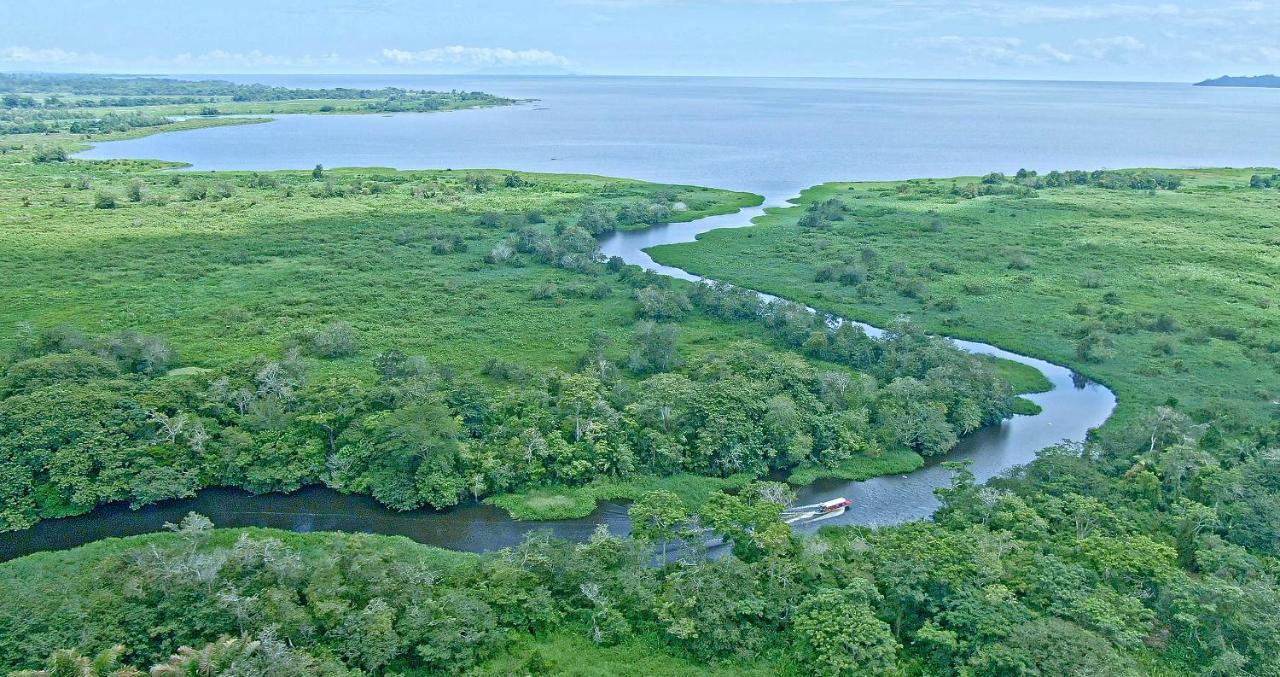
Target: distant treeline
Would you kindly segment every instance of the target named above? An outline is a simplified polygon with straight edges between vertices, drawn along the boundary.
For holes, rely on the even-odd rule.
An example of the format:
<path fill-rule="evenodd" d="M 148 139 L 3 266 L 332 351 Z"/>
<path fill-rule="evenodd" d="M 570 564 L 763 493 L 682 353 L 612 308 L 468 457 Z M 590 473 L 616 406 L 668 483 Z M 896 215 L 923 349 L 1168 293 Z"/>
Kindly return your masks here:
<path fill-rule="evenodd" d="M 82 96 L 137 97 L 229 97 L 234 101 L 279 101 L 303 99 L 323 99 L 350 100 L 400 97 L 425 94 L 447 94 L 440 92 L 394 88 L 368 89 L 340 88 L 295 88 L 271 86 L 256 83 L 240 84 L 219 80 L 206 80 L 194 81 L 146 77 L 116 77 L 96 75 L 47 74 L 0 74 L 0 92 L 29 94 L 46 93 Z M 494 97 L 485 93 L 453 91 L 446 93 L 456 97 L 481 99 Z M 152 105 L 135 101 L 122 105 Z M 10 108 L 9 100 L 6 96 L 5 105 Z M 96 105 L 117 105 L 109 102 Z"/>
<path fill-rule="evenodd" d="M 57 133 L 90 134 L 113 133 L 165 124 L 175 109 L 156 110 L 156 106 L 201 105 L 197 114 L 211 116 L 227 112 L 243 113 L 276 112 L 272 108 L 236 106 L 232 111 L 219 110 L 218 103 L 247 104 L 307 100 L 358 102 L 340 105 L 343 112 L 421 112 L 486 105 L 509 104 L 511 100 L 480 92 L 410 90 L 397 88 L 367 89 L 300 89 L 218 81 L 190 81 L 142 77 L 113 77 L 90 75 L 0 74 L 0 135 Z M 325 103 L 312 110 L 295 110 L 291 112 L 336 112 L 340 106 Z"/>
<path fill-rule="evenodd" d="M 1100 170 L 1086 171 L 1080 170 L 1054 171 L 1041 175 L 1033 170 L 1021 169 L 1011 177 L 999 172 L 989 173 L 978 182 L 955 186 L 951 189 L 954 195 L 970 198 L 986 195 L 1027 193 L 1046 188 L 1058 188 L 1072 186 L 1093 186 L 1111 190 L 1176 190 L 1182 185 L 1182 178 L 1173 174 L 1135 170 Z"/>
<path fill-rule="evenodd" d="M 27 134 L 39 134 L 61 132 L 76 134 L 103 134 L 121 132 L 136 128 L 159 126 L 171 122 L 169 117 L 145 113 L 135 110 L 131 111 L 109 112 L 99 116 L 89 115 L 83 111 L 67 110 L 24 110 L 20 112 L 11 110 L 0 110 L 0 135 Z"/>

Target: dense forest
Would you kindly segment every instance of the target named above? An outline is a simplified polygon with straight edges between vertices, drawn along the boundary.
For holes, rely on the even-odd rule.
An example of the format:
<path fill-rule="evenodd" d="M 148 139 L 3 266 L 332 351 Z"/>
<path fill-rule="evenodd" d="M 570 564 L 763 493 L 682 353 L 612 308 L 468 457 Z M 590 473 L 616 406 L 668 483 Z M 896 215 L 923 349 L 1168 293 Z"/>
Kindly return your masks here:
<path fill-rule="evenodd" d="M 1276 548 L 1280 540 L 1280 468 L 1276 468 L 1280 429 L 1274 425 L 1228 437 L 1211 434 L 1164 408 L 1085 447 L 1047 450 L 1034 463 L 986 486 L 975 486 L 962 468 L 941 496 L 944 506 L 932 521 L 878 529 L 836 528 L 799 538 L 777 519 L 786 493 L 769 483 L 715 496 L 695 516 L 675 497 L 654 492 L 633 504 L 636 540 L 601 534 L 581 545 L 535 537 L 516 549 L 476 557 L 440 551 L 393 537 L 213 529 L 193 515 L 169 534 L 102 542 L 64 553 L 43 553 L 0 565 L 0 666 L 39 668 L 48 654 L 49 675 L 76 665 L 164 665 L 151 674 L 186 674 L 197 665 L 212 665 L 213 674 L 436 674 L 593 674 L 588 671 L 684 674 L 723 667 L 737 674 L 971 674 L 975 675 L 1278 674 Z M 707 527 L 732 543 L 732 553 L 708 560 L 696 535 L 674 563 L 654 567 L 654 554 Z M 73 674 L 117 674 L 105 667 Z"/>
<path fill-rule="evenodd" d="M 314 170 L 306 172 L 172 172 L 165 162 L 74 160 L 79 134 L 14 135 L 0 151 L 0 324 L 15 328 L 0 339 L 0 528 L 12 530 L 122 501 L 138 506 L 221 485 L 273 493 L 315 484 L 367 495 L 396 510 L 437 509 L 486 499 L 526 519 L 587 513 L 601 495 L 630 498 L 631 535 L 600 532 L 581 544 L 535 535 L 516 548 L 473 556 L 379 535 L 219 528 L 197 513 L 161 532 L 0 562 L 0 669 L 26 675 L 664 674 L 827 675 L 1280 675 L 1280 422 L 1276 417 L 1275 200 L 1271 170 L 1057 172 L 817 187 L 747 230 L 713 232 L 695 244 L 658 248 L 654 257 L 743 286 L 683 283 L 601 255 L 595 235 L 734 211 L 760 201 L 751 194 L 608 178 L 499 171 Z M 958 351 L 937 333 L 976 337 L 1071 365 L 1117 389 L 1119 413 L 1085 442 L 1045 449 L 1035 461 L 982 485 L 957 462 L 932 520 L 876 528 L 832 527 L 804 536 L 783 522 L 793 489 L 776 478 L 857 477 L 906 472 L 1031 405 L 1016 394 L 1041 388 L 1035 371 Z M 81 96 L 237 96 L 141 78 L 109 93 L 73 78 L 46 86 Z M 746 286 L 888 327 L 879 339 L 787 301 L 765 301 Z"/>

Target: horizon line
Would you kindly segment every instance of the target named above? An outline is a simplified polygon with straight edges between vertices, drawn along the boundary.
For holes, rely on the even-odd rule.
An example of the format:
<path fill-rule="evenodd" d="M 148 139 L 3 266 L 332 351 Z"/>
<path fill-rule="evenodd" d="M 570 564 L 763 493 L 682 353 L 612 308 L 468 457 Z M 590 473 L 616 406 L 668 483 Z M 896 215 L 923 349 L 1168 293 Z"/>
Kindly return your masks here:
<path fill-rule="evenodd" d="M 159 77 L 182 78 L 241 77 L 265 76 L 270 77 L 296 76 L 313 77 L 339 76 L 370 77 L 467 77 L 490 78 L 636 78 L 737 79 L 855 80 L 958 82 L 1070 83 L 1087 84 L 1181 84 L 1192 85 L 1219 77 L 1251 77 L 1226 75 L 1208 77 L 1197 81 L 1185 80 L 1064 79 L 1028 77 L 1024 78 L 913 76 L 831 75 L 699 74 L 665 74 L 643 73 L 610 74 L 602 73 L 504 73 L 466 72 L 427 73 L 402 72 L 388 73 L 366 72 L 174 72 L 79 71 L 0 69 L 0 74 L 83 75 L 115 77 Z"/>

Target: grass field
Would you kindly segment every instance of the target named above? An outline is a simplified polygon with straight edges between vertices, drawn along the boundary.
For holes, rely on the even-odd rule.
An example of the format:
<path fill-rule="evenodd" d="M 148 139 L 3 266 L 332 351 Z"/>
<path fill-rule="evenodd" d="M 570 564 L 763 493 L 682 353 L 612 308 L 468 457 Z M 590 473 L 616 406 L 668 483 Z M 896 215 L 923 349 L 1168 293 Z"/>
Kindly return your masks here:
<path fill-rule="evenodd" d="M 657 247 L 651 252 L 658 261 L 877 324 L 906 313 L 933 331 L 986 342 L 1070 366 L 1115 388 L 1121 401 L 1113 422 L 1122 421 L 1158 404 L 1175 403 L 1203 420 L 1216 414 L 1221 422 L 1256 420 L 1275 410 L 1280 384 L 1280 190 L 1250 188 L 1250 176 L 1275 170 L 1221 170 L 1171 171 L 1183 181 L 1177 190 L 1139 190 L 1076 186 L 963 198 L 953 191 L 978 183 L 972 178 L 870 183 L 829 183 L 804 191 L 794 207 L 769 210 L 753 228 L 708 232 L 695 243 Z M 837 217 L 816 228 L 799 225 L 809 206 L 835 199 Z"/>
<path fill-rule="evenodd" d="M 484 266 L 481 258 L 536 212 L 551 223 L 573 220 L 584 203 L 648 200 L 661 191 L 671 191 L 690 208 L 676 217 L 691 219 L 734 210 L 759 198 L 739 193 L 582 176 L 522 175 L 529 187 L 476 192 L 465 184 L 478 178 L 499 184 L 509 172 L 399 172 L 375 169 L 326 171 L 324 180 L 337 182 L 341 197 L 315 197 L 328 186 L 303 172 L 271 173 L 275 187 L 252 187 L 261 175 L 234 172 L 163 174 L 158 163 L 116 161 L 36 165 L 14 162 L 0 174 L 0 263 L 8 272 L 0 289 L 0 325 L 11 329 L 24 321 L 43 328 L 66 323 L 92 333 L 122 326 L 165 335 L 180 349 L 182 365 L 208 367 L 277 351 L 289 334 L 339 318 L 355 326 L 368 349 L 342 366 L 367 365 L 369 357 L 390 346 L 464 369 L 477 369 L 493 356 L 533 366 L 571 368 L 596 326 L 621 336 L 634 319 L 635 301 L 620 288 L 604 299 L 588 298 L 582 276 L 547 266 Z M 684 330 L 692 347 L 743 336 L 744 327 L 695 319 Z M 557 289 L 549 298 L 533 300 L 530 293 L 540 283 Z M 102 194 L 115 199 L 115 209 L 94 208 Z M 145 196 L 136 203 L 125 197 L 135 183 Z M 0 350 L 11 348 L 14 335 L 8 330 L 0 339 Z"/>

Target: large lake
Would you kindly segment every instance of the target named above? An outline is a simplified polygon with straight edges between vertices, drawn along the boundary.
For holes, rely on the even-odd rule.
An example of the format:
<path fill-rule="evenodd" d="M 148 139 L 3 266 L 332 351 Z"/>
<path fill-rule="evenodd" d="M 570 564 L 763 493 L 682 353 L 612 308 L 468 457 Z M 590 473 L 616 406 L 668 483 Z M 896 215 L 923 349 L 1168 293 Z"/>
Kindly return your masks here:
<path fill-rule="evenodd" d="M 197 169 L 261 169 L 360 166 L 407 168 L 507 168 L 534 171 L 591 173 L 753 191 L 777 203 L 823 181 L 939 177 L 997 171 L 1147 167 L 1280 165 L 1280 90 L 1213 88 L 1174 84 L 800 79 L 508 77 L 253 76 L 252 81 L 291 86 L 396 87 L 477 90 L 539 101 L 523 106 L 438 114 L 284 116 L 266 125 L 214 128 L 99 145 L 83 157 L 161 158 L 192 163 Z"/>

